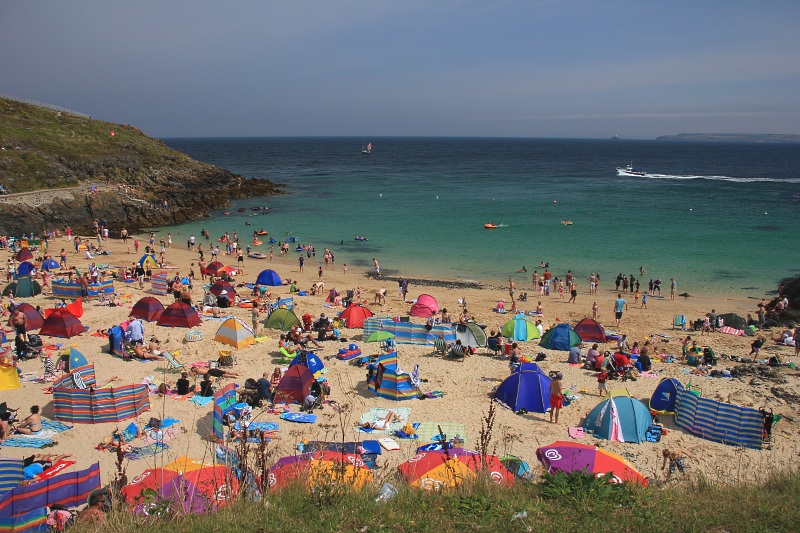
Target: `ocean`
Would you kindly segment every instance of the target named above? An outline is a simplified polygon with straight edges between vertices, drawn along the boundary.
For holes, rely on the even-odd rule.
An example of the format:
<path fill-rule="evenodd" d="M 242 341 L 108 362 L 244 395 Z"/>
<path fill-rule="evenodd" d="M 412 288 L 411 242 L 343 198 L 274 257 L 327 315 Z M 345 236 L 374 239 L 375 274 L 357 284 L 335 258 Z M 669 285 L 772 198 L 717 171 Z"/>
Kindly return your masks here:
<path fill-rule="evenodd" d="M 236 231 L 245 243 L 261 228 L 280 241 L 291 235 L 321 251 L 325 246 L 335 251 L 337 264 L 347 263 L 350 272 L 368 271 L 376 257 L 384 274 L 423 278 L 469 280 L 504 286 L 510 276 L 521 286 L 544 261 L 556 277 L 572 270 L 580 281 L 599 271 L 602 285 L 609 286 L 618 273 L 632 274 L 646 285 L 649 278 L 676 279 L 679 293 L 759 297 L 775 289 L 780 278 L 800 275 L 800 144 L 588 140 L 437 138 L 287 138 L 163 139 L 170 147 L 247 177 L 266 178 L 285 186 L 286 195 L 238 201 L 204 221 L 168 228 L 177 244 L 206 228 L 214 240 L 225 231 Z M 632 163 L 646 172 L 647 177 L 618 177 L 614 168 Z M 360 153 L 365 141 L 373 143 L 370 156 Z M 254 250 L 268 253 L 267 236 Z M 483 228 L 489 221 L 499 226 L 496 230 Z M 366 236 L 368 241 L 355 241 L 355 235 Z M 588 290 L 587 280 L 578 289 Z M 525 266 L 527 274 L 515 272 Z"/>

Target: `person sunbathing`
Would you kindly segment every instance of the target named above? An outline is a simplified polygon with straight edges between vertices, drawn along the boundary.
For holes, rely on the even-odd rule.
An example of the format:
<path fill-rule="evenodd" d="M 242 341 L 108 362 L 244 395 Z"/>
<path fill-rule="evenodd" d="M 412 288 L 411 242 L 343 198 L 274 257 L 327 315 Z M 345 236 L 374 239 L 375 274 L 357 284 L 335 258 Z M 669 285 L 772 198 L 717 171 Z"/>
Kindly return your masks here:
<path fill-rule="evenodd" d="M 396 415 L 394 411 L 389 411 L 385 418 L 378 420 L 374 422 L 368 422 L 358 423 L 359 428 L 380 430 L 382 431 L 387 430 L 390 424 L 394 422 L 401 422 L 402 420 Z"/>
<path fill-rule="evenodd" d="M 133 346 L 134 354 L 136 358 L 148 360 L 163 360 L 164 358 L 159 351 L 158 353 L 151 351 L 153 343 L 152 341 L 146 350 L 143 345 L 138 344 Z"/>
<path fill-rule="evenodd" d="M 242 377 L 241 373 L 216 368 L 192 367 L 190 371 L 194 376 L 204 376 L 207 374 L 212 377 L 219 378 L 224 378 L 237 379 Z"/>

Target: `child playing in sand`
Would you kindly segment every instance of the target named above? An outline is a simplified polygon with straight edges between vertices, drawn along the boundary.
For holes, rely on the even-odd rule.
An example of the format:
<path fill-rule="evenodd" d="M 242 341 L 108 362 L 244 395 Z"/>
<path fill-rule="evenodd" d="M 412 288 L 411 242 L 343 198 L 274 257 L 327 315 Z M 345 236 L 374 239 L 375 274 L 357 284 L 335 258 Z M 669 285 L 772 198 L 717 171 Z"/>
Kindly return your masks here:
<path fill-rule="evenodd" d="M 669 461 L 669 467 L 667 477 L 669 479 L 671 475 L 675 473 L 676 469 L 682 474 L 685 472 L 684 457 L 694 458 L 691 454 L 683 450 L 674 450 L 664 449 L 662 452 L 663 461 L 661 469 L 663 471 Z"/>
<path fill-rule="evenodd" d="M 604 367 L 599 374 L 597 378 L 598 384 L 598 393 L 602 398 L 606 394 L 607 390 L 607 383 L 608 375 Z"/>

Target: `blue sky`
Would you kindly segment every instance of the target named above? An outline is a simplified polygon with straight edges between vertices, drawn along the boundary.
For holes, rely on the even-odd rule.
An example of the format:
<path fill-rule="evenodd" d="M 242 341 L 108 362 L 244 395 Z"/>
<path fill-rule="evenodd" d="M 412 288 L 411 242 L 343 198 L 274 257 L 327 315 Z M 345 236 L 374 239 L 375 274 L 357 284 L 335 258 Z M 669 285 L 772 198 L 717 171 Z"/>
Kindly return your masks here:
<path fill-rule="evenodd" d="M 155 136 L 280 136 L 341 135 L 363 137 L 392 135 L 433 136 L 607 137 L 646 138 L 683 132 L 800 133 L 800 2 L 794 1 L 492 1 L 180 1 L 7 1 L 0 3 L 0 93 L 55 104 L 107 120 L 132 124 Z"/>

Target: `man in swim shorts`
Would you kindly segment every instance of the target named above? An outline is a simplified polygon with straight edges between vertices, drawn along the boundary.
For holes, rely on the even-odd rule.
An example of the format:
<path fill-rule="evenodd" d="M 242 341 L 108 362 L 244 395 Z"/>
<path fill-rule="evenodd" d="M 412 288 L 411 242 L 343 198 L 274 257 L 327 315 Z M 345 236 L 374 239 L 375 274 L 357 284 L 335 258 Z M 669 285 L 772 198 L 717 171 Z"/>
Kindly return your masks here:
<path fill-rule="evenodd" d="M 625 299 L 623 299 L 621 293 L 618 293 L 618 297 L 615 301 L 615 305 L 614 307 L 616 322 L 616 326 L 619 327 L 621 319 L 623 315 L 623 311 L 627 309 L 627 303 Z"/>

